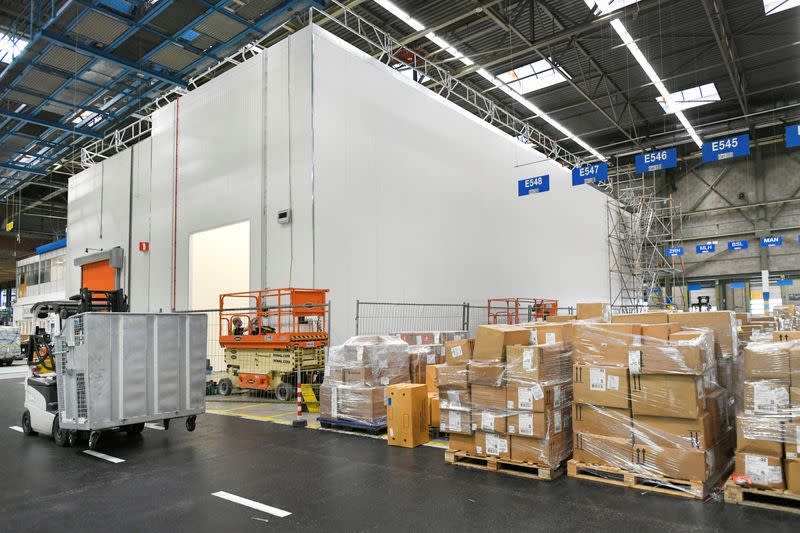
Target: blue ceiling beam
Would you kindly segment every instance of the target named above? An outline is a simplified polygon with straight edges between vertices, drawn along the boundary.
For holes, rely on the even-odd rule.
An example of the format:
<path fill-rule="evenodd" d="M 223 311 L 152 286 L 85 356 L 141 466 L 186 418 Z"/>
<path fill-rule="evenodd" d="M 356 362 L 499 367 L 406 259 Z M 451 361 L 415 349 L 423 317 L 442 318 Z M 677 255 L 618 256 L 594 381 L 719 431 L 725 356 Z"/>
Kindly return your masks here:
<path fill-rule="evenodd" d="M 0 168 L 17 171 L 30 173 L 43 176 L 49 174 L 49 170 L 42 168 L 29 167 L 12 163 L 6 162 L 0 163 Z M 7 179 L 7 176 L 3 176 L 3 179 Z"/>
<path fill-rule="evenodd" d="M 140 64 L 127 60 L 100 49 L 95 49 L 91 47 L 71 41 L 67 36 L 52 31 L 46 30 L 41 33 L 43 37 L 51 41 L 76 50 L 96 58 L 107 61 L 114 64 L 146 75 L 153 78 L 168 82 L 180 87 L 186 87 L 186 83 L 182 79 L 163 74 L 144 67 Z"/>
<path fill-rule="evenodd" d="M 111 114 L 99 108 L 75 103 L 57 99 L 50 95 L 50 96 L 31 89 L 16 86 L 12 88 L 14 91 L 45 100 L 56 104 L 88 111 L 102 115 L 106 117 L 111 117 Z"/>
<path fill-rule="evenodd" d="M 83 128 L 71 128 L 66 125 L 44 119 L 31 115 L 23 113 L 18 113 L 0 109 L 0 115 L 12 119 L 30 123 L 79 135 L 96 139 L 102 138 L 102 134 Z"/>

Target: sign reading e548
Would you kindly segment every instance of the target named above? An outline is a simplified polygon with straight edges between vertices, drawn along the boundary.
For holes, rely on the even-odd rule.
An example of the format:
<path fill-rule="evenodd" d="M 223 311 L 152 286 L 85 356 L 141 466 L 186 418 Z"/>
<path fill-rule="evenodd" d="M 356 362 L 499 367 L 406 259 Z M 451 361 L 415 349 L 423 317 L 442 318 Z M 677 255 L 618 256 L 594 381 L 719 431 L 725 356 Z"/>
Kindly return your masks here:
<path fill-rule="evenodd" d="M 518 180 L 518 196 L 525 196 L 529 194 L 545 192 L 550 190 L 550 179 L 549 175 L 540 176 Z"/>
<path fill-rule="evenodd" d="M 636 172 L 640 173 L 650 172 L 677 167 L 677 152 L 676 148 L 670 148 L 636 155 L 635 160 Z"/>
<path fill-rule="evenodd" d="M 750 138 L 748 134 L 738 135 L 739 136 L 721 138 L 703 143 L 702 152 L 702 162 L 711 162 L 749 155 L 750 153 Z"/>
<path fill-rule="evenodd" d="M 586 183 L 592 183 L 606 181 L 608 178 L 608 163 L 601 162 L 574 168 L 572 169 L 572 182 L 573 186 L 582 185 Z"/>

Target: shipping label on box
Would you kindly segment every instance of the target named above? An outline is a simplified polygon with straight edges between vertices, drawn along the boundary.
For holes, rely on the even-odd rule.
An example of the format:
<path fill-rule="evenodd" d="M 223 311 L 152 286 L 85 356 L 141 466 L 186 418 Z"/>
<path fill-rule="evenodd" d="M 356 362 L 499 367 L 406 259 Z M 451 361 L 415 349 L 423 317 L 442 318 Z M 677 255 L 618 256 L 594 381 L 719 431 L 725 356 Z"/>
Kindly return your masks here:
<path fill-rule="evenodd" d="M 588 404 L 621 408 L 628 408 L 630 393 L 627 367 L 607 367 L 576 364 L 573 368 L 573 396 L 576 403 Z"/>
<path fill-rule="evenodd" d="M 790 387 L 788 382 L 772 381 L 751 381 L 744 383 L 744 408 L 745 414 L 789 414 L 791 408 L 790 397 Z"/>

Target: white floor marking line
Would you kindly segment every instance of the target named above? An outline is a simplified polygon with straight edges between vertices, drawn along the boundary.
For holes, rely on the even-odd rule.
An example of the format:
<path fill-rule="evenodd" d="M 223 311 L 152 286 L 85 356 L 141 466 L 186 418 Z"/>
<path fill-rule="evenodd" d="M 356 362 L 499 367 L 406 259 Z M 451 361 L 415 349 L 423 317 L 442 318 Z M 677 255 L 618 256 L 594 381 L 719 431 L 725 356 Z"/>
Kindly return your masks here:
<path fill-rule="evenodd" d="M 165 428 L 161 425 L 156 424 L 152 423 L 145 423 L 145 427 L 149 429 L 158 430 L 165 430 Z"/>
<path fill-rule="evenodd" d="M 251 500 L 238 496 L 223 491 L 219 491 L 211 494 L 214 496 L 245 506 L 282 518 L 291 515 L 292 513 Z"/>
<path fill-rule="evenodd" d="M 18 426 L 10 426 L 9 429 L 22 433 L 23 433 L 23 431 L 22 427 Z"/>
<path fill-rule="evenodd" d="M 92 450 L 84 450 L 83 453 L 108 461 L 115 464 L 125 462 L 125 460 Z"/>

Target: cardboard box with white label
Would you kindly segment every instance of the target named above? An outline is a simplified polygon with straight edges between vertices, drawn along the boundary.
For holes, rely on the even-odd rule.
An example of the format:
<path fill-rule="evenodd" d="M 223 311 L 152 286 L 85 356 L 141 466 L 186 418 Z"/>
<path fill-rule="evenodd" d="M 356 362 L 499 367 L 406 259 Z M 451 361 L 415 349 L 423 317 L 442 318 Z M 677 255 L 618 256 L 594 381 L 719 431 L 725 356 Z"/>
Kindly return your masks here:
<path fill-rule="evenodd" d="M 573 368 L 573 394 L 574 402 L 615 408 L 626 409 L 630 408 L 630 394 L 628 372 L 627 367 L 609 367 L 594 365 L 575 364 Z"/>

